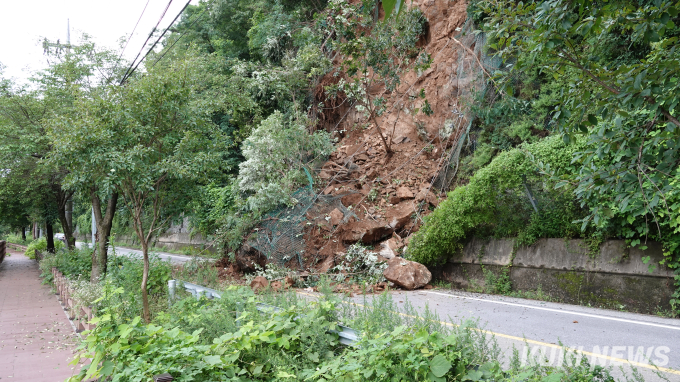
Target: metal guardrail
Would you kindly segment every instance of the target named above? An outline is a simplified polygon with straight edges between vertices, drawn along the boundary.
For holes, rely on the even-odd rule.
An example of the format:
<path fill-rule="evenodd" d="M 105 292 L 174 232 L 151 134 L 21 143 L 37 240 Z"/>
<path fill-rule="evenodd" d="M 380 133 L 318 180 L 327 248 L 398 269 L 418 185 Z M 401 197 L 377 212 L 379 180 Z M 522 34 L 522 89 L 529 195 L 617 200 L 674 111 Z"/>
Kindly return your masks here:
<path fill-rule="evenodd" d="M 192 283 L 179 280 L 169 280 L 168 284 L 170 299 L 174 300 L 178 283 L 182 283 L 185 290 L 192 294 L 196 299 L 200 299 L 203 296 L 209 299 L 217 298 L 221 298 L 222 293 L 216 290 Z M 339 330 L 332 330 L 329 332 L 338 334 L 340 343 L 344 345 L 349 346 L 356 344 L 361 339 L 361 332 L 351 328 L 342 325 L 338 325 Z M 257 302 L 256 307 L 260 312 L 267 313 L 277 312 L 282 310 L 281 308 L 271 305 Z"/>

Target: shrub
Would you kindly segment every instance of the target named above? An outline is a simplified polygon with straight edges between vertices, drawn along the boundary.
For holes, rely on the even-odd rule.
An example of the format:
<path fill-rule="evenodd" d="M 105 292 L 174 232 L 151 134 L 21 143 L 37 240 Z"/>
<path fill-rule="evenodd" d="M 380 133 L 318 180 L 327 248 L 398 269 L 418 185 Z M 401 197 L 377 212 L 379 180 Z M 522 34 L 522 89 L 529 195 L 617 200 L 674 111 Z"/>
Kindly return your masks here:
<path fill-rule="evenodd" d="M 142 313 L 142 302 L 140 288 L 142 278 L 143 262 L 141 257 L 114 256 L 109 256 L 108 270 L 104 282 L 108 285 L 106 291 L 108 291 L 102 304 L 111 308 L 114 318 L 121 321 L 128 320 Z M 147 289 L 153 314 L 166 308 L 168 294 L 167 283 L 172 273 L 172 268 L 169 261 L 163 261 L 156 254 L 151 254 L 149 258 L 149 277 L 147 283 Z M 120 293 L 111 293 L 119 288 L 123 291 Z"/>
<path fill-rule="evenodd" d="M 541 176 L 536 170 L 537 165 L 563 172 L 575 172 L 571 160 L 575 152 L 583 148 L 583 141 L 567 145 L 558 136 L 552 136 L 535 143 L 501 153 L 488 165 L 479 170 L 470 180 L 469 184 L 454 189 L 432 214 L 426 217 L 424 226 L 415 234 L 406 254 L 414 260 L 426 264 L 435 264 L 461 250 L 467 238 L 473 234 L 501 237 L 523 236 L 522 244 L 531 244 L 532 240 L 542 237 L 562 237 L 571 235 L 581 230 L 571 222 L 580 213 L 570 189 L 555 190 L 551 180 Z M 540 202 L 540 213 L 535 217 L 524 186 L 531 186 Z"/>
<path fill-rule="evenodd" d="M 68 251 L 60 251 L 53 255 L 46 256 L 40 264 L 40 268 L 42 272 L 41 277 L 43 277 L 45 282 L 52 282 L 51 268 L 56 267 L 67 278 L 72 280 L 79 279 L 84 279 L 89 280 L 91 271 L 92 259 L 92 249 L 86 248 L 81 248 Z"/>
<path fill-rule="evenodd" d="M 528 364 L 522 363 L 518 351 L 512 355 L 508 371 L 501 370 L 500 354 L 495 343 L 471 322 L 463 322 L 458 325 L 444 326 L 435 314 L 416 310 L 406 301 L 400 309 L 389 294 L 379 296 L 361 306 L 324 300 L 316 302 L 296 301 L 293 294 L 281 298 L 267 295 L 260 296 L 263 300 L 283 308 L 275 312 L 258 312 L 252 290 L 232 286 L 217 300 L 189 298 L 175 303 L 168 314 L 158 315 L 162 326 L 142 324 L 139 316 L 121 325 L 106 310 L 97 320 L 97 327 L 90 333 L 75 361 L 86 358 L 95 359 L 94 366 L 86 365 L 70 382 L 81 381 L 85 378 L 103 376 L 112 381 L 149 381 L 153 375 L 168 372 L 178 381 L 330 381 L 390 381 L 394 380 L 439 381 L 508 381 L 513 380 L 544 381 L 547 376 L 561 377 L 553 380 L 612 382 L 608 370 L 599 367 L 591 368 L 585 359 L 580 362 L 568 362 L 558 368 L 541 365 L 541 361 L 528 354 Z M 365 334 L 356 347 L 341 347 L 333 331 L 339 319 L 363 329 Z M 564 360 L 575 361 L 574 357 L 565 356 Z"/>
<path fill-rule="evenodd" d="M 342 256 L 343 262 L 332 268 L 329 272 L 338 274 L 335 277 L 337 281 L 343 281 L 348 277 L 352 280 L 361 283 L 373 284 L 384 280 L 383 271 L 387 268 L 387 264 L 383 261 L 379 261 L 377 254 L 369 250 L 360 244 L 354 244 L 347 249 L 346 253 Z"/>
<path fill-rule="evenodd" d="M 292 205 L 296 202 L 291 195 L 296 188 L 308 182 L 304 168 L 316 161 L 332 153 L 332 145 L 329 134 L 324 131 L 319 131 L 312 134 L 307 133 L 305 124 L 299 121 L 286 121 L 283 114 L 277 111 L 263 121 L 243 143 L 242 148 L 246 160 L 239 165 L 238 188 L 249 195 L 246 202 L 248 210 L 257 211 L 266 211 L 283 204 Z"/>
<path fill-rule="evenodd" d="M 23 240 L 21 236 L 13 233 L 9 233 L 11 234 L 6 235 L 4 240 L 8 241 L 6 242 L 22 245 L 28 245 L 33 241 L 32 237 L 28 237 L 28 235 L 26 240 Z"/>
<path fill-rule="evenodd" d="M 47 252 L 47 242 L 46 238 L 42 237 L 30 243 L 27 248 L 24 255 L 31 259 L 35 259 L 35 251 L 37 250 L 41 252 Z M 55 251 L 64 248 L 64 244 L 59 240 L 54 240 Z"/>
<path fill-rule="evenodd" d="M 334 354 L 338 346 L 337 335 L 328 332 L 336 326 L 328 318 L 328 311 L 333 309 L 333 305 L 327 302 L 317 303 L 302 316 L 300 307 L 293 307 L 265 316 L 256 311 L 252 300 L 241 314 L 236 311 L 226 312 L 241 323 L 237 330 L 221 334 L 211 345 L 200 345 L 200 329 L 189 335 L 178 328 L 168 330 L 161 326 L 143 325 L 138 317 L 125 324 L 118 325 L 108 313 L 96 319 L 97 327 L 88 335 L 88 339 L 81 348 L 85 351 L 75 358 L 93 358 L 102 362 L 102 368 L 85 366 L 78 376 L 72 377 L 69 381 L 78 381 L 95 376 L 112 377 L 112 381 L 150 380 L 153 375 L 167 372 L 173 375 L 177 381 L 207 381 L 238 380 L 265 381 L 283 378 L 301 376 L 305 370 L 313 370 Z"/>

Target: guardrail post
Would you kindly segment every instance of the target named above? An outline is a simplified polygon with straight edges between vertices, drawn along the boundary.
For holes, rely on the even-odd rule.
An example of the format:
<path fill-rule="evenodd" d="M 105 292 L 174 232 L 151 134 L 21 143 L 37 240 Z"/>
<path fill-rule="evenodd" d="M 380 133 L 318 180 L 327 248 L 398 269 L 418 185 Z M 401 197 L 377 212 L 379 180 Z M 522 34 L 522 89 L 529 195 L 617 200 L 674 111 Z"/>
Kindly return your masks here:
<path fill-rule="evenodd" d="M 171 305 L 175 298 L 176 290 L 176 280 L 170 280 L 168 281 L 169 299 L 169 305 Z"/>

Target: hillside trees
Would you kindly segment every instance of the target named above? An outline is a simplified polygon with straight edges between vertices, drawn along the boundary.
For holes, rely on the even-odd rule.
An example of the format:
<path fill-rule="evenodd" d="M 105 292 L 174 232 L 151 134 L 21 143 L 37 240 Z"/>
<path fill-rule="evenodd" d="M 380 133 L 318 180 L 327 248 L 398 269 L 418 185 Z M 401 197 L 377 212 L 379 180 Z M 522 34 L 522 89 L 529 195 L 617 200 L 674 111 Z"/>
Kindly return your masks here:
<path fill-rule="evenodd" d="M 572 217 L 566 228 L 578 222 L 579 230 L 572 235 L 626 238 L 631 246 L 645 247 L 645 240 L 652 239 L 663 242 L 666 265 L 675 270 L 677 290 L 671 303 L 676 310 L 680 303 L 680 203 L 678 188 L 680 176 L 678 105 L 680 99 L 679 2 L 661 0 L 596 3 L 584 1 L 571 2 L 557 0 L 524 2 L 479 0 L 472 2 L 469 9 L 477 25 L 488 36 L 487 53 L 504 60 L 493 81 L 494 91 L 503 99 L 486 110 L 476 105 L 480 122 L 487 124 L 491 133 L 491 144 L 502 151 L 491 163 L 473 174 L 468 185 L 454 190 L 415 237 L 411 247 L 412 255 L 432 264 L 454 253 L 470 235 L 521 234 L 546 216 L 544 210 L 535 213 L 525 230 L 506 232 L 499 231 L 494 214 L 505 206 L 503 200 L 492 200 L 500 189 L 512 193 L 521 183 L 508 184 L 505 179 L 512 174 L 541 180 L 541 193 L 550 194 L 562 192 L 565 198 L 559 202 L 563 215 Z M 531 154 L 531 145 L 511 150 L 515 142 L 502 148 L 493 140 L 519 126 L 526 133 L 547 129 L 560 135 L 573 155 L 573 162 L 557 164 L 545 158 L 528 155 L 526 168 L 514 166 L 507 160 L 523 152 Z M 492 184 L 485 182 L 490 172 L 498 172 Z M 473 205 L 483 206 L 468 214 L 461 212 Z M 479 191 L 491 185 L 495 191 L 485 195 Z M 473 222 L 484 210 L 490 215 Z"/>
<path fill-rule="evenodd" d="M 615 2 L 602 6 L 583 1 L 574 2 L 556 1 L 528 2 L 518 7 L 512 2 L 481 2 L 483 11 L 488 17 L 483 21 L 495 41 L 489 46 L 507 59 L 517 58 L 514 70 L 521 71 L 538 65 L 545 74 L 567 80 L 567 90 L 558 94 L 559 105 L 552 114 L 567 141 L 581 134 L 588 135 L 593 144 L 579 156 L 584 165 L 576 180 L 579 184 L 576 193 L 585 202 L 606 195 L 621 208 L 618 212 L 636 220 L 648 214 L 655 215 L 671 207 L 664 195 L 670 191 L 679 162 L 676 142 L 680 136 L 680 125 L 676 109 L 680 99 L 680 52 L 678 48 L 680 3 L 676 1 L 620 2 Z M 594 205 L 591 216 L 587 220 L 595 223 L 614 214 L 611 208 Z M 602 160 L 611 154 L 613 161 Z"/>
<path fill-rule="evenodd" d="M 352 4 L 341 2 L 333 3 L 329 8 L 329 21 L 324 20 L 321 25 L 329 38 L 329 50 L 342 54 L 341 68 L 348 76 L 347 80 L 342 79 L 339 84 L 330 88 L 331 92 L 343 91 L 357 103 L 357 109 L 366 115 L 366 119 L 372 121 L 383 143 L 386 152 L 391 153 L 391 145 L 387 141 L 387 135 L 381 127 L 377 119 L 386 111 L 386 95 L 394 91 L 400 83 L 400 77 L 410 70 L 426 69 L 429 65 L 429 56 L 424 53 L 419 54 L 416 44 L 425 31 L 427 20 L 418 7 L 399 13 L 401 1 L 382 2 L 386 11 L 397 4 L 397 12 L 390 16 L 390 12 L 386 12 L 385 20 L 375 21 L 375 11 L 379 3 L 367 1 L 357 4 Z M 339 70 L 335 71 L 334 76 L 340 75 Z M 425 113 L 432 111 L 423 107 Z M 429 105 L 426 100 L 424 105 Z"/>

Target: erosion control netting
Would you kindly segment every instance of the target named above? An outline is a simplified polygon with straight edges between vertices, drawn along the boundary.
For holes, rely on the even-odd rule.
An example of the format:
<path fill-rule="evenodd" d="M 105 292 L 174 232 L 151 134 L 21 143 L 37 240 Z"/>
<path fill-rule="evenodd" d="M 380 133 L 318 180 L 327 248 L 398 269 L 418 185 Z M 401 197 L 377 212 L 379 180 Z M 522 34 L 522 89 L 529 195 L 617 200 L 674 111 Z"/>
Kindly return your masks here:
<path fill-rule="evenodd" d="M 459 52 L 455 70 L 456 76 L 452 84 L 456 90 L 455 96 L 464 103 L 474 102 L 475 95 L 482 94 L 485 98 L 489 89 L 487 81 L 488 76 L 498 70 L 502 63 L 502 59 L 495 55 L 488 55 L 484 48 L 487 40 L 486 34 L 475 30 L 473 22 L 468 18 L 456 38 L 463 46 L 457 44 L 451 47 Z M 457 134 L 452 137 L 454 144 L 446 163 L 435 180 L 433 186 L 441 190 L 446 190 L 457 173 L 460 160 L 460 155 L 466 141 L 470 142 L 469 137 L 474 117 L 468 110 L 464 112 L 456 108 L 452 112 L 453 118 L 446 121 L 443 131 L 447 134 Z"/>
<path fill-rule="evenodd" d="M 302 256 L 305 250 L 304 230 L 311 218 L 326 215 L 336 208 L 343 212 L 345 220 L 352 216 L 356 216 L 342 204 L 341 199 L 344 195 L 333 196 L 316 194 L 311 187 L 304 187 L 296 191 L 292 197 L 298 202 L 292 206 L 283 206 L 267 214 L 257 228 L 256 233 L 247 243 L 265 255 L 269 261 L 282 266 L 297 258 L 299 265 L 303 266 Z"/>

